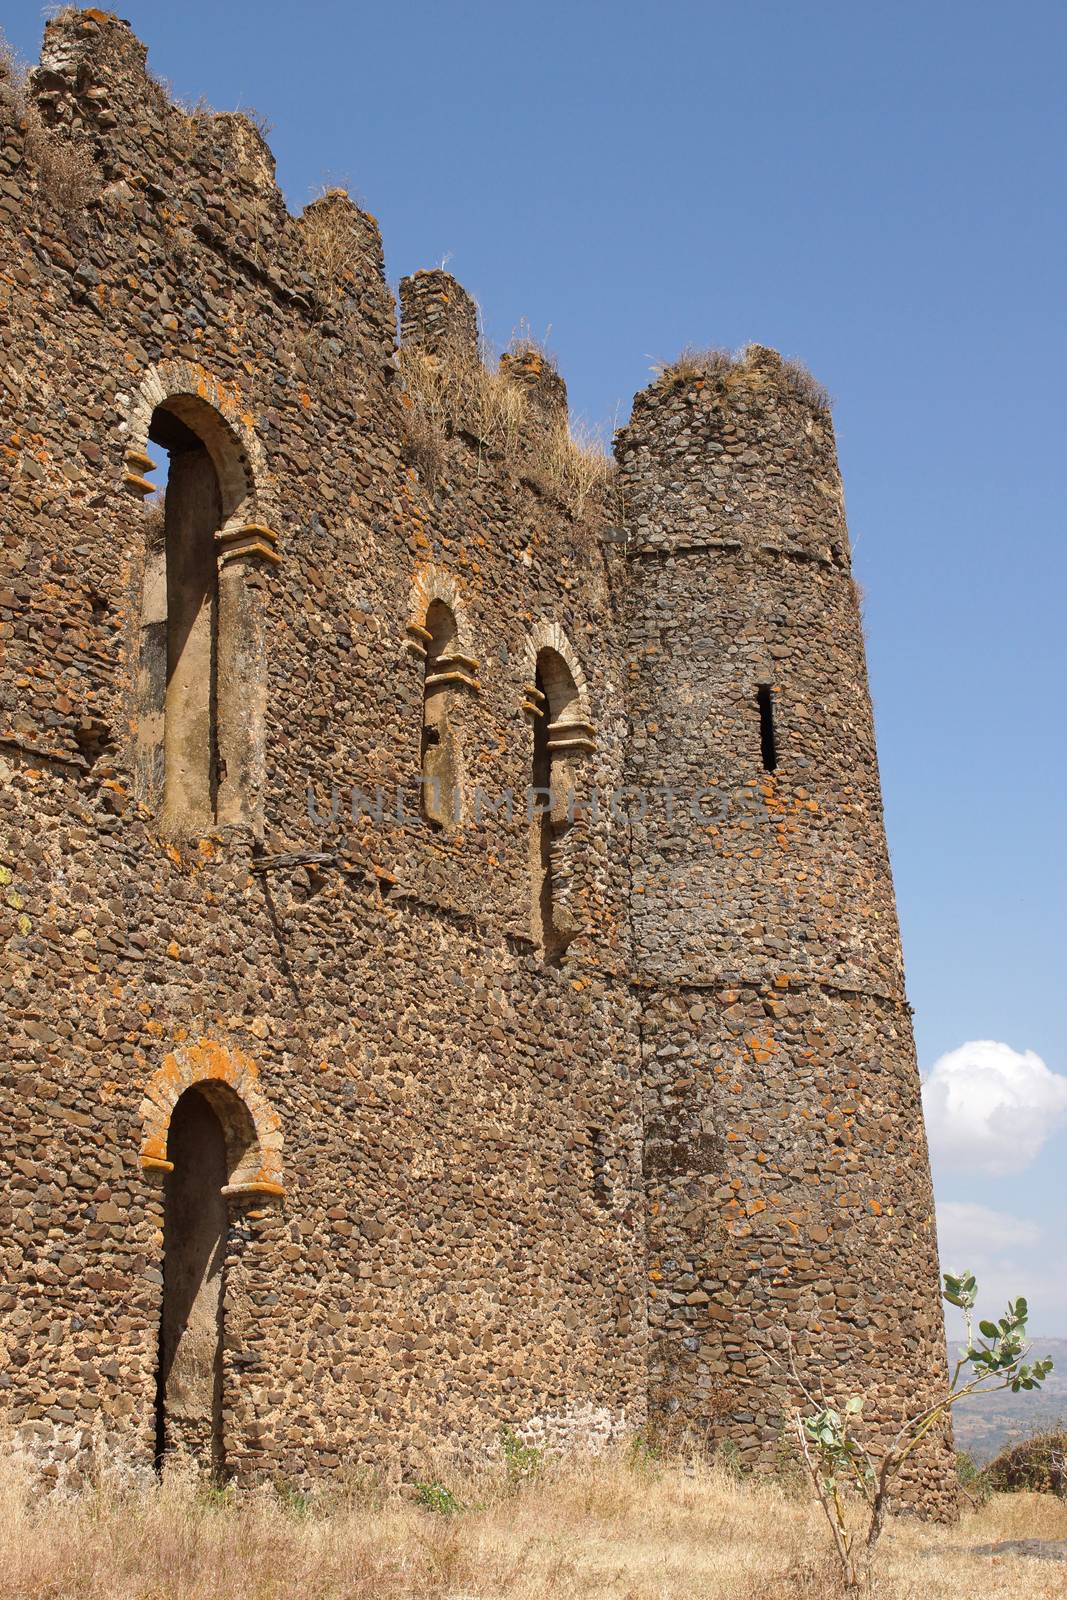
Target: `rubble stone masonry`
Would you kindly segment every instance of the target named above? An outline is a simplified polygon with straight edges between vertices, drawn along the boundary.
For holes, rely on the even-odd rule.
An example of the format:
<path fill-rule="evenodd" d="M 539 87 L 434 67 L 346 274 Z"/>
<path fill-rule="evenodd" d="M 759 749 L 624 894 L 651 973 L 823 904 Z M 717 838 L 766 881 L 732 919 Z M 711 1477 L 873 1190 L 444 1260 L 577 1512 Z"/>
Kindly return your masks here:
<path fill-rule="evenodd" d="M 885 1428 L 944 1375 L 932 1204 L 856 601 L 827 410 L 770 351 L 704 374 L 680 369 L 637 398 L 612 483 L 575 498 L 541 469 L 567 413 L 563 379 L 534 356 L 512 353 L 493 382 L 521 397 L 506 448 L 464 399 L 451 408 L 432 470 L 418 447 L 376 222 L 337 192 L 291 217 L 259 131 L 242 116 L 184 112 L 146 72 L 144 48 L 118 18 L 90 9 L 52 19 L 29 87 L 0 83 L 0 371 L 5 475 L 0 578 L 0 978 L 4 1023 L 0 1212 L 0 1412 L 53 1479 L 96 1447 L 146 1473 L 173 1449 L 230 1478 L 312 1480 L 383 1460 L 414 1464 L 429 1445 L 484 1446 L 507 1424 L 536 1441 L 600 1440 L 667 1419 L 736 1442 L 746 1463 L 770 1467 L 780 1454 L 786 1329 L 809 1376 L 868 1393 Z M 436 271 L 401 285 L 403 349 L 439 378 L 479 371 L 474 306 L 458 283 Z M 949 1503 L 943 1441 L 918 1470 L 934 1507 Z M 530 818 L 526 788 L 548 773 L 554 809 Z M 449 805 L 421 792 L 443 776 Z"/>

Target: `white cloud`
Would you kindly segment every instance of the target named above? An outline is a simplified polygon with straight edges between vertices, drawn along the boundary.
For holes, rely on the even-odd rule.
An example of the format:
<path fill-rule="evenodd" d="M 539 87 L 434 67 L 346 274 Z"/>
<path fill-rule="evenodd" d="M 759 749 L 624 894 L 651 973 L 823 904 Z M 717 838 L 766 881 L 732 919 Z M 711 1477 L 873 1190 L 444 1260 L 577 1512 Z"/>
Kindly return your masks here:
<path fill-rule="evenodd" d="M 1034 1051 L 1019 1052 L 1006 1044 L 987 1040 L 968 1042 L 938 1058 L 923 1082 L 923 1101 L 931 1153 L 935 1167 L 989 1177 L 1001 1177 L 1020 1173 L 1036 1158 L 1047 1138 L 1067 1119 L 1067 1077 L 1052 1072 Z"/>
<path fill-rule="evenodd" d="M 1040 1238 L 1040 1227 L 1031 1220 L 1018 1218 L 977 1203 L 959 1202 L 940 1202 L 937 1207 L 938 1232 L 941 1255 L 947 1265 L 954 1260 L 959 1268 L 968 1266 L 972 1257 L 979 1254 L 988 1259 L 1003 1252 L 1036 1245 Z"/>

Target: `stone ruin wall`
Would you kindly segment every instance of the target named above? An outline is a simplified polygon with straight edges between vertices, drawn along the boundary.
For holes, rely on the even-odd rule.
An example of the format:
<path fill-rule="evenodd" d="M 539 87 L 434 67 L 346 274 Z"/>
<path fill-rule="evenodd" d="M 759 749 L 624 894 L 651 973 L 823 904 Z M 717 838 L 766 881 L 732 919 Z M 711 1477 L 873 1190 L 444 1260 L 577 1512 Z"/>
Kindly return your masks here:
<path fill-rule="evenodd" d="M 612 1431 L 645 1415 L 636 1035 L 624 964 L 625 874 L 604 827 L 587 830 L 571 898 L 591 932 L 574 941 L 566 972 L 545 967 L 531 945 L 525 796 L 530 740 L 525 691 L 536 642 L 560 642 L 581 666 L 596 745 L 586 769 L 606 790 L 618 782 L 624 702 L 608 592 L 621 557 L 600 551 L 591 525 L 496 463 L 473 435 L 452 439 L 432 493 L 408 463 L 392 304 L 374 220 L 336 198 L 349 239 L 343 299 L 324 301 L 297 222 L 286 214 L 259 136 L 238 118 L 184 116 L 145 75 L 143 49 L 121 23 L 89 13 L 49 26 L 36 92 L 54 123 L 93 150 L 101 196 L 84 218 L 59 215 L 25 161 L 23 119 L 8 112 L 3 143 L 5 450 L 9 465 L 2 661 L 7 1048 L 4 1059 L 4 1386 L 26 1437 L 59 1458 L 94 1423 L 127 1459 L 150 1463 L 162 1216 L 157 1108 L 142 1102 L 203 1077 L 255 1083 L 284 1140 L 270 1169 L 285 1197 L 231 1202 L 225 1377 L 229 1467 L 303 1475 L 437 1440 L 491 1438 L 504 1420 L 560 1437 L 573 1428 Z M 152 404 L 175 390 L 211 402 L 243 445 L 255 491 L 242 521 L 276 531 L 278 560 L 238 557 L 251 637 L 262 635 L 263 715 L 251 818 L 186 841 L 161 834 L 140 767 L 135 705 L 147 510 L 135 482 Z M 452 709 L 469 783 L 520 795 L 517 814 L 432 834 L 418 814 L 423 668 L 413 633 L 433 596 L 451 598 L 478 678 Z M 386 818 L 350 820 L 350 790 L 382 785 Z M 431 340 L 436 299 L 409 292 L 409 338 Z M 307 781 L 326 824 L 337 787 L 338 826 L 308 823 Z M 593 1183 L 593 1130 L 608 1183 Z"/>
<path fill-rule="evenodd" d="M 242 1157 L 228 1185 L 222 1395 L 227 1471 L 304 1479 L 443 1443 L 486 1443 L 505 1422 L 547 1439 L 614 1435 L 656 1411 L 737 1439 L 746 1462 L 773 1462 L 779 1436 L 762 1347 L 778 1322 L 819 1333 L 825 1363 L 865 1371 L 890 1416 L 900 1404 L 898 1349 L 941 1371 L 932 1212 L 859 632 L 832 440 L 824 417 L 783 389 L 771 359 L 726 400 L 713 385 L 649 390 L 619 445 L 623 506 L 594 492 L 579 510 L 540 470 L 567 403 L 559 376 L 527 357 L 507 369 L 526 401 L 520 438 L 504 453 L 457 398 L 431 466 L 415 445 L 404 361 L 476 361 L 474 307 L 445 273 L 420 274 L 401 285 L 402 360 L 375 221 L 339 194 L 289 217 L 259 133 L 240 116 L 186 114 L 146 75 L 144 49 L 119 20 L 91 10 L 51 21 L 28 105 L 5 95 L 0 170 L 4 507 L 0 616 L 2 988 L 5 1011 L 0 1407 L 52 1473 L 98 1436 L 135 1468 L 151 1466 L 169 1118 L 185 1088 L 204 1086 Z M 218 576 L 221 781 L 217 825 L 191 831 L 162 825 L 146 606 L 154 533 L 147 428 L 164 401 L 215 446 L 223 513 Z M 583 736 L 566 771 L 579 796 L 635 785 L 748 787 L 756 804 L 715 833 L 619 824 L 604 810 L 560 834 L 561 896 L 571 932 L 564 965 L 547 965 L 531 936 L 531 835 L 521 806 L 433 829 L 418 813 L 427 620 L 434 601 L 453 612 L 463 681 L 451 696 L 446 770 L 492 796 L 530 783 L 537 650 L 552 647 L 572 669 Z M 769 783 L 752 763 L 754 673 L 775 687 L 781 769 Z M 91 201 L 71 208 L 47 154 L 70 145 L 91 157 Z M 348 815 L 349 794 L 382 786 L 386 816 Z"/>

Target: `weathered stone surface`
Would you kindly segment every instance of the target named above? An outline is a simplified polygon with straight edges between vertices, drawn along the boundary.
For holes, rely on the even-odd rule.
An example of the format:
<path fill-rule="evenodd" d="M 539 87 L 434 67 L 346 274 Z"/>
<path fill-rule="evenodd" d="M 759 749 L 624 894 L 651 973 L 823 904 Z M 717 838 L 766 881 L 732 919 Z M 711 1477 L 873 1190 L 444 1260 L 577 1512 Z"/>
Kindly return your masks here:
<path fill-rule="evenodd" d="M 0 1199 L 0 1395 L 6 1419 L 53 1474 L 87 1450 L 94 1428 L 116 1457 L 147 1471 L 157 1448 L 157 1383 L 172 1115 L 182 1095 L 201 1095 L 224 1132 L 227 1161 L 217 1452 L 227 1473 L 312 1478 L 440 1442 L 484 1443 L 506 1422 L 539 1439 L 607 1438 L 658 1410 L 735 1437 L 747 1461 L 773 1463 L 782 1406 L 769 1356 L 788 1326 L 814 1376 L 870 1390 L 885 1428 L 942 1373 L 931 1200 L 859 629 L 830 423 L 763 352 L 729 386 L 659 384 L 639 399 L 619 446 L 621 500 L 592 492 L 579 515 L 553 495 L 536 463 L 566 404 L 562 380 L 528 351 L 502 369 L 527 398 L 529 435 L 508 458 L 455 426 L 430 484 L 411 466 L 391 300 L 375 221 L 337 194 L 290 218 L 259 132 L 239 116 L 187 115 L 145 73 L 145 50 L 119 19 L 87 10 L 51 20 L 28 102 L 9 92 L 0 107 L 3 240 L 0 375 L 4 396 L 0 675 L 0 996 L 5 1014 Z M 555 691 L 537 676 L 545 652 L 566 666 L 566 711 L 543 737 L 544 761 L 579 809 L 550 817 L 560 959 L 545 962 L 531 905 L 533 726 Z M 430 357 L 475 346 L 473 303 L 437 271 L 403 285 L 403 337 Z M 177 726 L 169 684 L 187 636 L 211 690 Z M 165 553 L 177 527 L 214 540 L 217 560 L 189 564 L 180 596 Z M 169 451 L 175 500 L 186 477 L 218 487 L 162 517 L 151 496 Z M 419 807 L 421 771 L 463 783 L 457 819 Z M 624 785 L 677 792 L 675 819 L 608 802 Z M 756 689 L 773 696 L 779 765 L 763 772 Z M 949 1481 L 939 1447 L 919 1474 L 938 1497 Z M 722 815 L 688 810 L 703 789 L 724 796 Z"/>
<path fill-rule="evenodd" d="M 781 1429 L 781 1369 L 792 1341 L 816 1390 L 863 1389 L 875 1428 L 890 1437 L 902 1406 L 924 1402 L 946 1378 L 931 1188 L 882 811 L 864 655 L 831 423 L 823 405 L 774 352 L 757 349 L 720 373 L 678 373 L 639 396 L 617 448 L 628 522 L 630 570 L 625 615 L 630 731 L 627 770 L 634 788 L 703 796 L 698 819 L 681 807 L 673 828 L 654 812 L 632 824 L 634 970 L 641 984 L 646 1202 L 648 1207 L 650 1404 L 738 1438 L 743 1459 L 757 1464 Z M 939 1444 L 916 1474 L 934 1494 L 948 1467 Z"/>

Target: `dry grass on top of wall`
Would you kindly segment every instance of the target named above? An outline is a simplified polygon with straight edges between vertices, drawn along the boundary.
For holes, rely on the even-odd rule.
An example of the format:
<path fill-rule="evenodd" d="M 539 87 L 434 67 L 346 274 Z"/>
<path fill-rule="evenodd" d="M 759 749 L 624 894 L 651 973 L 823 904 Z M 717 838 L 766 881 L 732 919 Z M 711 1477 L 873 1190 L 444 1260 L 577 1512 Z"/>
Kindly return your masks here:
<path fill-rule="evenodd" d="M 448 439 L 461 434 L 500 458 L 514 474 L 532 479 L 580 518 L 590 497 L 608 487 L 615 467 L 600 438 L 592 431 L 564 419 L 550 428 L 535 413 L 521 385 L 494 366 L 492 350 L 485 344 L 478 359 L 460 347 L 432 355 L 402 344 L 397 357 L 404 393 L 408 458 L 429 484 L 436 483 L 445 465 Z M 350 293 L 353 280 L 352 263 L 362 247 L 360 231 L 343 187 L 326 190 L 300 214 L 299 223 L 316 292 L 326 307 L 336 311 Z M 554 365 L 544 346 L 523 331 L 508 346 L 509 357 L 534 355 L 547 366 Z"/>
<path fill-rule="evenodd" d="M 751 374 L 756 346 L 748 345 L 738 352 L 716 347 L 701 349 L 687 346 L 674 361 L 654 363 L 653 370 L 657 383 L 665 387 L 687 386 L 698 380 L 710 381 L 725 392 L 740 384 Z M 781 374 L 787 388 L 796 396 L 821 411 L 830 412 L 833 400 L 828 391 L 800 360 L 793 358 L 780 358 Z"/>
<path fill-rule="evenodd" d="M 24 1471 L 9 1459 L 0 1471 L 0 1587 L 7 1600 L 430 1600 L 835 1600 L 839 1594 L 819 1513 L 811 1503 L 770 1481 L 741 1480 L 700 1460 L 663 1464 L 621 1451 L 610 1456 L 581 1457 L 510 1476 L 503 1463 L 463 1477 L 429 1476 L 419 1505 L 412 1490 L 387 1490 L 367 1481 L 309 1498 L 267 1489 L 240 1496 L 204 1491 L 175 1475 L 158 1488 L 124 1490 L 102 1473 L 96 1486 L 78 1495 L 39 1497 Z M 955 1600 L 963 1593 L 987 1600 L 1063 1600 L 1064 1568 L 1052 1562 L 974 1555 L 973 1547 L 1007 1538 L 1067 1538 L 1067 1506 L 1047 1495 L 1000 1495 L 950 1529 L 903 1520 L 889 1527 L 880 1553 L 875 1600 Z"/>
<path fill-rule="evenodd" d="M 27 162 L 36 175 L 39 191 L 69 223 L 82 214 L 99 195 L 101 184 L 100 173 L 87 142 L 47 127 L 28 91 L 28 67 L 0 31 L 0 100 L 24 125 L 24 149 Z"/>
<path fill-rule="evenodd" d="M 464 434 L 501 458 L 516 475 L 532 476 L 579 517 L 590 497 L 608 487 L 614 467 L 600 440 L 592 432 L 570 424 L 565 418 L 549 429 L 532 414 L 531 404 L 521 386 L 483 359 L 471 360 L 463 349 L 433 356 L 401 345 L 398 356 L 406 404 L 410 460 L 430 483 L 437 480 L 445 462 L 447 440 L 455 434 Z"/>

